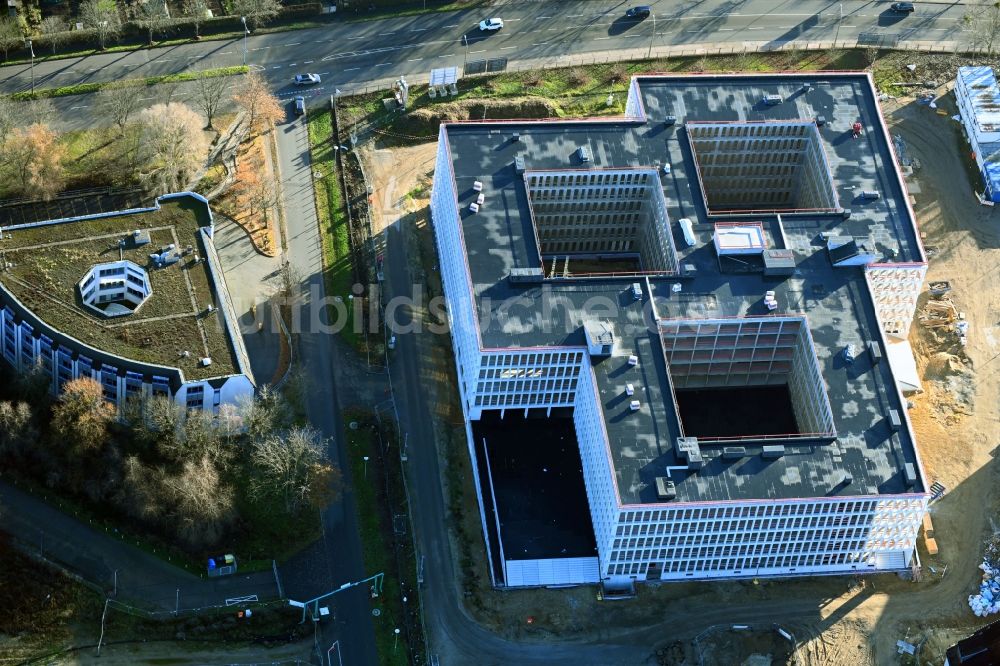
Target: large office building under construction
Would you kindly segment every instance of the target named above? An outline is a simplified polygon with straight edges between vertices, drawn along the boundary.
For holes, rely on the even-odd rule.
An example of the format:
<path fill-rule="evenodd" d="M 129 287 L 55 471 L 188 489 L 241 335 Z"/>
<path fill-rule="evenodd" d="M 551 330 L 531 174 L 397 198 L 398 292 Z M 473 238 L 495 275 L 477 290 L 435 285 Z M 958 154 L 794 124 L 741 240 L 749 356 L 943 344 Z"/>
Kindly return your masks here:
<path fill-rule="evenodd" d="M 624 116 L 612 119 L 460 122 L 441 125 L 432 198 L 432 214 L 469 443 L 494 582 L 498 587 L 602 582 L 608 588 L 629 588 L 634 582 L 898 571 L 913 566 L 916 536 L 929 496 L 897 376 L 912 363 L 906 339 L 926 270 L 925 255 L 869 75 L 858 73 L 800 73 L 762 76 L 640 76 L 631 81 Z"/>

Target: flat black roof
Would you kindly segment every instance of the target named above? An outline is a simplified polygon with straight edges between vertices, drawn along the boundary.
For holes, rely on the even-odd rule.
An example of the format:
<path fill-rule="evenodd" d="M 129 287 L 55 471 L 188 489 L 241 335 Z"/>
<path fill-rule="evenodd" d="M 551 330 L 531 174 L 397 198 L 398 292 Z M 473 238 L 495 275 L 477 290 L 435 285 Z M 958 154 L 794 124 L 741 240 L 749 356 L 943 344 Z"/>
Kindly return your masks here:
<path fill-rule="evenodd" d="M 616 342 L 615 355 L 593 361 L 621 503 L 657 503 L 654 480 L 668 466 L 682 464 L 675 451 L 678 424 L 668 372 L 651 313 L 667 319 L 760 316 L 768 314 L 761 301 L 764 291 L 774 290 L 780 306 L 776 314 L 805 313 L 830 401 L 838 437 L 831 443 L 799 443 L 786 446 L 786 456 L 770 462 L 759 458 L 760 446 L 747 445 L 748 458 L 724 466 L 707 447 L 705 468 L 677 477 L 677 502 L 894 494 L 924 491 L 922 478 L 908 486 L 903 474 L 907 463 L 920 470 L 908 428 L 892 431 L 886 420 L 890 409 L 906 414 L 887 361 L 873 366 L 865 358 L 846 368 L 836 357 L 850 343 L 860 350 L 880 336 L 874 305 L 861 269 L 832 267 L 823 235 L 849 236 L 870 248 L 882 262 L 922 264 L 925 260 L 868 75 L 816 73 L 787 75 L 639 77 L 638 87 L 645 117 L 608 120 L 474 123 L 445 125 L 483 349 L 584 346 L 583 323 L 596 302 L 617 304 L 617 316 L 611 320 Z M 534 285 L 513 284 L 506 279 L 512 269 L 540 267 L 524 179 L 514 171 L 514 157 L 523 156 L 527 170 L 582 169 L 575 151 L 586 145 L 591 157 L 585 168 L 656 168 L 669 160 L 672 173 L 660 176 L 680 263 L 697 269 L 683 278 L 649 277 L 650 292 L 636 302 L 628 291 L 633 279 L 554 280 Z M 767 278 L 759 272 L 723 272 L 712 244 L 713 225 L 727 218 L 707 215 L 683 124 L 687 121 L 737 121 L 809 119 L 819 116 L 827 122 L 818 129 L 841 207 L 853 210 L 849 218 L 836 214 L 801 216 L 763 214 L 750 219 L 762 222 L 769 246 L 792 249 L 796 267 L 793 276 Z M 631 414 L 621 391 L 625 382 L 633 382 L 641 396 L 639 414 Z M 688 249 L 676 222 L 682 217 L 692 220 L 697 242 Z M 476 213 L 469 212 L 475 180 L 483 181 L 486 204 Z M 765 94 L 781 94 L 783 103 L 767 107 L 760 102 Z M 862 190 L 879 191 L 879 200 L 860 200 Z M 859 120 L 865 131 L 854 138 L 852 125 Z M 640 357 L 636 367 L 626 365 L 629 353 Z M 665 116 L 677 116 L 678 125 L 664 126 Z M 853 482 L 840 484 L 847 473 Z M 679 294 L 671 286 L 683 283 Z"/>

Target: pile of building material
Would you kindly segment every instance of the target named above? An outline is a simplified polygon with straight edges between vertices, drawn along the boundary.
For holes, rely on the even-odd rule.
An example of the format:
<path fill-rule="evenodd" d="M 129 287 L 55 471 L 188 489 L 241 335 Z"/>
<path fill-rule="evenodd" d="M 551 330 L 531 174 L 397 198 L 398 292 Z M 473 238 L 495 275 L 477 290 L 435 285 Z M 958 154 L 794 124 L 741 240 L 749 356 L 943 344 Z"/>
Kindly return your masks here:
<path fill-rule="evenodd" d="M 1000 536 L 994 536 L 986 544 L 983 563 L 979 567 L 983 572 L 979 593 L 968 597 L 970 607 L 977 616 L 983 617 L 1000 612 Z"/>
<path fill-rule="evenodd" d="M 950 298 L 941 298 L 937 299 L 931 299 L 927 301 L 918 317 L 925 327 L 931 328 L 948 327 L 953 325 L 958 319 L 959 315 L 959 311 Z"/>

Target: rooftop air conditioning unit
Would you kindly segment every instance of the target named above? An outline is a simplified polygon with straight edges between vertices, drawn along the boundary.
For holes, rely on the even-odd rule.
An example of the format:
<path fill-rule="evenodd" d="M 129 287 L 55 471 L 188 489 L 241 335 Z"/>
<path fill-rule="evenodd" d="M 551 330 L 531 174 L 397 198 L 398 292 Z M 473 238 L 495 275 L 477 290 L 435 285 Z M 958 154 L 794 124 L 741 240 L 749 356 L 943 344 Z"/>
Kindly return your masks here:
<path fill-rule="evenodd" d="M 675 483 L 666 477 L 656 477 L 655 481 L 658 499 L 663 500 L 676 499 L 676 490 Z"/>
<path fill-rule="evenodd" d="M 628 359 L 628 365 L 632 366 L 636 366 L 638 363 L 638 357 L 635 355 L 630 355 Z"/>
<path fill-rule="evenodd" d="M 634 412 L 639 410 L 640 408 L 640 401 L 636 400 L 634 400 L 629 403 L 630 410 Z"/>
<path fill-rule="evenodd" d="M 591 157 L 588 148 L 585 146 L 580 146 L 577 150 L 577 154 L 580 161 L 585 163 L 590 161 Z"/>
<path fill-rule="evenodd" d="M 776 94 L 768 94 L 763 97 L 763 103 L 768 106 L 781 104 L 783 101 L 783 96 Z"/>

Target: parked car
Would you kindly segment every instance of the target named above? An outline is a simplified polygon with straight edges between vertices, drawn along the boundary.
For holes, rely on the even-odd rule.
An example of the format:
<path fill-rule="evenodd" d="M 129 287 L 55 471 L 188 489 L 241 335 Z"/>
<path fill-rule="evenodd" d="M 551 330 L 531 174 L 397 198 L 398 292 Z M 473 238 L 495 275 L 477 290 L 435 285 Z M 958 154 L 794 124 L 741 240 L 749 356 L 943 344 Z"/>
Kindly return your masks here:
<path fill-rule="evenodd" d="M 911 2 L 896 2 L 891 5 L 891 11 L 898 13 L 911 13 L 915 11 L 915 5 Z"/>
<path fill-rule="evenodd" d="M 626 17 L 636 19 L 643 19 L 648 18 L 651 14 L 651 6 L 637 6 L 628 9 L 625 13 Z"/>
<path fill-rule="evenodd" d="M 294 109 L 296 115 L 304 115 L 306 111 L 305 102 L 305 98 L 301 96 L 297 96 L 294 100 Z"/>
<path fill-rule="evenodd" d="M 504 27 L 504 21 L 500 18 L 487 18 L 479 23 L 479 30 L 486 32 L 498 31 Z"/>
<path fill-rule="evenodd" d="M 321 78 L 319 74 L 311 73 L 306 73 L 304 74 L 295 75 L 294 81 L 296 85 L 311 85 L 321 83 Z"/>

